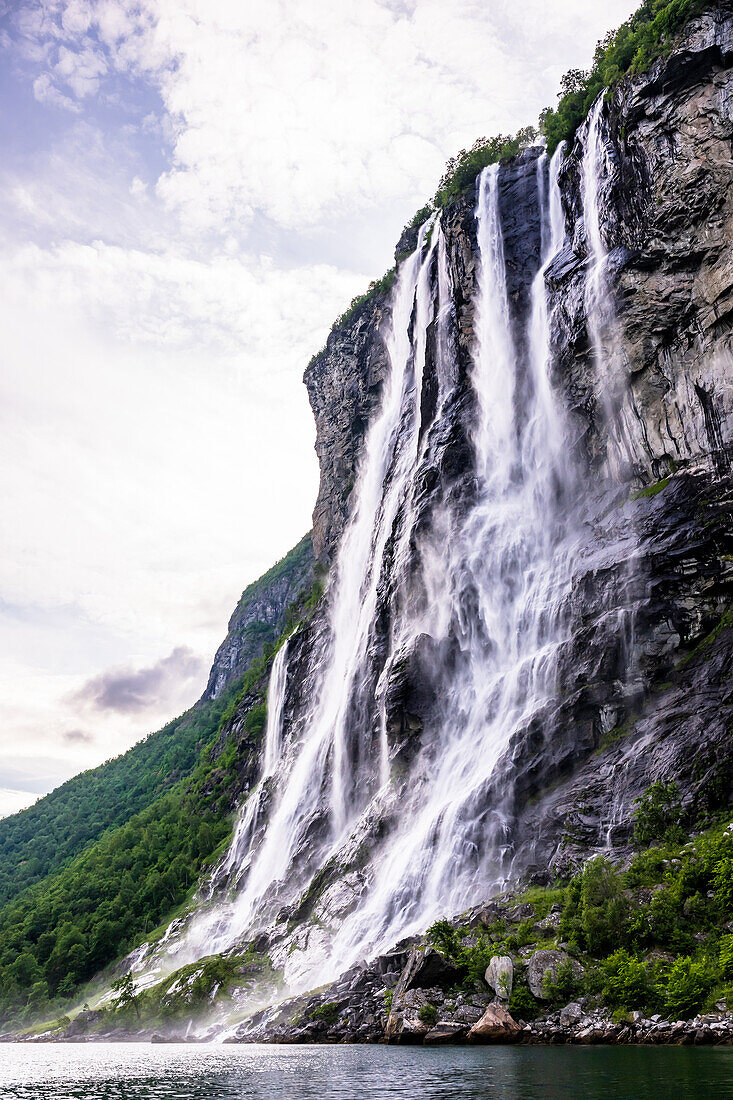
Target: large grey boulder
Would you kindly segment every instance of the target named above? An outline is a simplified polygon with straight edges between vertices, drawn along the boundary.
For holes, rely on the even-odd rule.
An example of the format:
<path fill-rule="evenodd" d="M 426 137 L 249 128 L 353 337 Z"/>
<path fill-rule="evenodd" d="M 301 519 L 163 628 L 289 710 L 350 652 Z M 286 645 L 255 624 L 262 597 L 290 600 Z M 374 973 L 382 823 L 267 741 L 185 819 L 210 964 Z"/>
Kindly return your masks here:
<path fill-rule="evenodd" d="M 422 950 L 416 948 L 411 951 L 405 967 L 395 989 L 393 1002 L 398 1002 L 403 994 L 410 989 L 423 989 L 435 987 L 448 988 L 460 982 L 459 972 L 447 958 L 435 949 L 429 948 Z"/>
<path fill-rule="evenodd" d="M 527 978 L 530 990 L 534 997 L 540 1000 L 549 1000 L 545 988 L 545 981 L 546 975 L 552 982 L 556 981 L 560 968 L 569 962 L 576 977 L 581 978 L 585 969 L 575 960 L 571 959 L 569 955 L 564 951 L 556 949 L 541 949 L 534 952 L 527 962 Z"/>
<path fill-rule="evenodd" d="M 509 1001 L 512 992 L 514 968 L 511 958 L 507 956 L 493 956 L 485 973 L 485 979 L 487 983 L 493 990 L 500 1001 Z"/>

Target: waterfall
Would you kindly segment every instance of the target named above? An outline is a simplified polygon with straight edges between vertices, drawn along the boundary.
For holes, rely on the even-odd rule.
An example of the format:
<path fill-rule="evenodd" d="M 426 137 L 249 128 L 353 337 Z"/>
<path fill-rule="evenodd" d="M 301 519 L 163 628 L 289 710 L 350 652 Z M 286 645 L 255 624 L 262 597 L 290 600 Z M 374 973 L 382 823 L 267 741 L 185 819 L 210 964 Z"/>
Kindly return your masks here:
<path fill-rule="evenodd" d="M 227 878 L 236 868 L 240 874 L 251 852 L 265 792 L 265 783 L 274 773 L 279 761 L 281 750 L 283 709 L 287 682 L 287 654 L 288 644 L 287 639 L 277 653 L 272 663 L 267 694 L 267 717 L 263 756 L 262 773 L 256 786 L 246 801 L 235 828 L 232 841 L 221 865 L 215 873 L 214 879 Z"/>
<path fill-rule="evenodd" d="M 556 654 L 567 636 L 567 605 L 576 546 L 573 534 L 568 535 L 544 470 L 542 449 L 552 434 L 547 420 L 560 421 L 547 375 L 547 309 L 541 314 L 546 324 L 534 365 L 536 412 L 532 446 L 524 447 L 522 422 L 513 400 L 518 363 L 510 324 L 499 203 L 500 167 L 492 165 L 482 173 L 478 187 L 477 220 L 480 266 L 475 349 L 472 378 L 476 407 L 473 440 L 478 493 L 467 514 L 439 509 L 436 538 L 423 541 L 422 575 L 428 594 L 412 634 L 453 643 L 455 664 L 440 684 L 439 705 L 430 729 L 423 732 L 423 748 L 398 808 L 400 822 L 378 856 L 364 901 L 341 922 L 321 978 L 424 927 L 433 919 L 467 906 L 502 876 L 505 813 L 500 789 L 488 797 L 496 766 L 511 739 L 553 696 Z M 559 153 L 550 179 L 555 192 Z M 556 217 L 553 242 L 561 235 Z"/>
<path fill-rule="evenodd" d="M 549 162 L 541 155 L 535 177 L 541 218 L 541 248 L 532 289 L 526 353 L 520 354 L 508 297 L 501 210 L 501 167 L 489 166 L 476 181 L 477 285 L 473 309 L 474 341 L 467 378 L 459 369 L 457 313 L 444 232 L 437 214 L 421 228 L 416 251 L 400 266 L 385 337 L 389 369 L 366 440 L 331 584 L 326 595 L 327 623 L 310 655 L 305 713 L 282 722 L 286 656 L 272 669 L 261 793 L 249 797 L 224 865 L 238 888 L 230 902 L 219 904 L 188 933 L 188 955 L 221 952 L 271 922 L 280 907 L 296 904 L 323 865 L 351 867 L 364 837 L 371 846 L 366 867 L 331 929 L 295 935 L 278 957 L 290 985 L 313 986 L 444 915 L 463 909 L 505 879 L 511 866 L 512 787 L 499 768 L 509 748 L 555 700 L 559 656 L 569 637 L 569 601 L 579 542 L 571 508 L 573 475 L 566 453 L 564 411 L 553 388 L 546 273 L 565 236 L 557 176 L 563 153 L 560 148 Z M 390 773 L 389 694 L 417 659 L 429 697 L 407 779 Z M 458 492 L 434 476 L 462 432 L 474 468 Z M 438 390 L 426 401 L 422 382 L 429 353 Z M 267 795 L 267 825 L 258 829 L 260 798 Z"/>
<path fill-rule="evenodd" d="M 546 282 L 547 271 L 555 256 L 562 247 L 565 236 L 565 223 L 557 177 L 564 156 L 565 142 L 560 142 L 552 157 L 549 166 L 549 195 L 545 195 L 544 179 L 547 168 L 547 154 L 543 153 L 538 159 L 537 167 L 542 249 L 541 265 L 533 280 L 531 288 L 531 308 L 529 324 L 529 359 L 533 385 L 534 400 L 525 447 L 525 463 L 532 461 L 532 454 L 540 456 L 547 476 L 552 478 L 563 465 L 567 474 L 565 434 L 558 402 L 551 383 L 551 359 L 549 306 Z M 536 433 L 546 431 L 546 438 L 541 441 L 536 438 Z"/>
<path fill-rule="evenodd" d="M 593 104 L 581 134 L 583 152 L 581 169 L 584 232 L 588 256 L 585 287 L 585 310 L 592 351 L 598 401 L 607 437 L 606 464 L 613 483 L 625 493 L 634 467 L 634 455 L 644 454 L 646 447 L 638 417 L 634 414 L 631 389 L 626 382 L 624 365 L 620 362 L 619 333 L 611 280 L 610 255 L 606 241 L 607 212 L 610 206 L 610 191 L 616 172 L 612 150 L 604 132 L 604 96 L 602 92 Z M 623 643 L 623 689 L 632 695 L 639 675 L 635 643 L 636 617 L 645 596 L 633 524 L 629 524 L 626 553 L 619 548 L 618 561 L 625 594 L 616 612 L 618 623 L 617 632 Z"/>
<path fill-rule="evenodd" d="M 267 720 L 263 759 L 263 779 L 268 778 L 274 773 L 280 757 L 281 749 L 283 712 L 287 679 L 287 659 L 288 643 L 287 638 L 278 651 L 273 661 L 268 687 L 267 702 Z"/>
<path fill-rule="evenodd" d="M 604 97 L 601 93 L 594 103 L 581 133 L 583 149 L 581 182 L 582 186 L 583 220 L 587 252 L 587 270 L 585 288 L 585 309 L 596 377 L 597 395 L 609 440 L 607 463 L 612 477 L 617 481 L 625 480 L 633 460 L 634 448 L 644 450 L 644 442 L 638 438 L 638 426 L 628 404 L 629 391 L 623 385 L 624 372 L 618 360 L 618 329 L 610 277 L 609 252 L 606 245 L 604 210 L 609 202 L 608 192 L 615 174 L 615 168 L 609 144 L 605 137 L 603 115 Z"/>
<path fill-rule="evenodd" d="M 402 265 L 393 296 L 391 318 L 386 337 L 390 371 L 384 385 L 380 409 L 367 434 L 362 462 L 353 495 L 354 507 L 339 549 L 334 581 L 328 594 L 330 612 L 328 639 L 314 657 L 314 700 L 304 720 L 301 739 L 285 748 L 273 780 L 275 791 L 267 828 L 250 862 L 240 891 L 226 912 L 217 913 L 215 932 L 208 919 L 209 952 L 225 949 L 267 910 L 267 897 L 273 893 L 272 903 L 296 898 L 305 883 L 304 870 L 314 871 L 332 846 L 338 844 L 351 820 L 386 776 L 386 742 L 384 732 L 374 737 L 369 694 L 374 688 L 370 666 L 378 591 L 387 543 L 393 532 L 398 511 L 403 506 L 417 456 L 420 424 L 420 395 L 425 354 L 425 332 L 434 318 L 431 273 L 439 235 L 432 220 L 421 228 L 416 250 Z M 243 840 L 254 832 L 246 809 L 224 864 L 229 871 L 240 863 Z M 277 708 L 271 702 L 269 712 L 277 729 L 265 751 L 265 774 L 279 751 L 282 700 Z M 329 842 L 314 841 L 307 860 L 303 855 L 310 829 L 327 813 Z M 273 692 L 280 676 L 274 667 L 270 684 Z M 417 339 L 410 337 L 413 315 Z"/>

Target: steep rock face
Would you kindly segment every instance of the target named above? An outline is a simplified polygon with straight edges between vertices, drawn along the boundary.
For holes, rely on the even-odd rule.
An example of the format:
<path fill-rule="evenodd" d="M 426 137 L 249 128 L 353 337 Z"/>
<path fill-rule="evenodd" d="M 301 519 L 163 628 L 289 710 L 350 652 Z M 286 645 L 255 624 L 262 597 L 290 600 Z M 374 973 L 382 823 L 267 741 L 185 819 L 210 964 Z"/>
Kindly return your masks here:
<path fill-rule="evenodd" d="M 264 644 L 274 642 L 284 627 L 287 608 L 303 590 L 309 586 L 313 578 L 314 558 L 311 535 L 307 534 L 290 553 L 244 591 L 228 625 L 228 633 L 215 655 L 203 699 L 215 699 L 232 683 L 244 674 L 252 660 L 261 654 Z"/>
<path fill-rule="evenodd" d="M 551 854 L 555 872 L 576 865 L 591 851 L 629 842 L 634 803 L 653 780 L 677 781 L 690 819 L 731 798 L 733 702 L 729 686 L 733 647 L 730 612 L 733 589 L 730 468 L 733 421 L 733 203 L 731 143 L 733 136 L 733 14 L 721 10 L 692 22 L 679 48 L 644 75 L 625 82 L 604 109 L 604 140 L 613 171 L 606 212 L 609 283 L 615 305 L 614 348 L 607 349 L 616 384 L 617 445 L 625 451 L 632 485 L 653 483 L 649 493 L 636 494 L 605 520 L 610 532 L 626 526 L 633 540 L 631 557 L 587 576 L 577 588 L 589 609 L 616 577 L 633 612 L 633 657 L 615 691 L 603 665 L 593 665 L 582 645 L 575 645 L 570 662 L 577 674 L 561 686 L 561 714 L 551 745 L 531 738 L 514 749 L 516 833 L 526 839 L 525 857 L 537 872 Z M 570 242 L 547 274 L 554 304 L 556 381 L 563 390 L 578 433 L 578 448 L 592 467 L 600 468 L 613 442 L 592 369 L 584 296 L 586 251 L 581 173 L 582 143 L 578 141 L 565 162 L 562 181 Z"/>
<path fill-rule="evenodd" d="M 319 490 L 313 516 L 312 540 L 316 559 L 325 562 L 331 561 L 348 513 L 348 503 L 367 426 L 375 411 L 388 363 L 381 327 L 388 304 L 388 294 L 375 294 L 362 303 L 345 321 L 331 329 L 325 349 L 311 360 L 305 372 L 304 378 L 317 427 L 316 450 L 321 472 Z"/>
<path fill-rule="evenodd" d="M 659 479 L 684 462 L 709 456 L 719 467 L 727 468 L 733 418 L 733 370 L 731 323 L 733 312 L 733 158 L 733 84 L 730 67 L 733 50 L 733 13 L 721 9 L 694 21 L 671 58 L 658 60 L 646 75 L 624 81 L 604 110 L 604 137 L 613 175 L 604 211 L 610 280 L 615 282 L 617 321 L 613 365 L 625 393 L 620 419 L 634 474 L 644 483 Z M 605 453 L 607 434 L 588 367 L 588 337 L 584 299 L 585 279 L 581 141 L 577 141 L 564 165 L 562 183 L 570 243 L 549 274 L 558 320 L 555 351 L 558 373 L 584 434 L 587 451 L 595 462 Z"/>

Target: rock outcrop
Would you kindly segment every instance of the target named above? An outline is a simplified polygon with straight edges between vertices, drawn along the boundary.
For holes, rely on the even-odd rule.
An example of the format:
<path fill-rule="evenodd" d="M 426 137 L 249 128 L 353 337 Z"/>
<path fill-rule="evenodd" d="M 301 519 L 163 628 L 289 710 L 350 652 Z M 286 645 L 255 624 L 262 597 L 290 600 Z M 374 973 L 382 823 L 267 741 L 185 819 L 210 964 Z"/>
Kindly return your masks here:
<path fill-rule="evenodd" d="M 216 653 L 203 699 L 215 699 L 232 683 L 245 673 L 252 660 L 260 655 L 265 643 L 273 643 L 284 628 L 287 608 L 310 585 L 313 578 L 314 562 L 313 549 L 310 532 L 280 561 L 244 591 L 229 621 L 227 635 Z"/>

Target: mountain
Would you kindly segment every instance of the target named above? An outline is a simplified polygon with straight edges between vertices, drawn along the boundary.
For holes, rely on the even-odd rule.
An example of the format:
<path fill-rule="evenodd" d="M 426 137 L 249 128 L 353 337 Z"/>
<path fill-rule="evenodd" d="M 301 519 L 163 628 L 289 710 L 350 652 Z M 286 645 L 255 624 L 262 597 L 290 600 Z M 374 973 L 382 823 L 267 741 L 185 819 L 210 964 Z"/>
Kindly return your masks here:
<path fill-rule="evenodd" d="M 543 115 L 544 147 L 529 132 L 480 142 L 450 164 L 434 202 L 419 213 L 398 241 L 394 269 L 351 305 L 305 371 L 321 472 L 309 550 L 295 548 L 292 583 L 274 569 L 266 590 L 243 596 L 199 707 L 227 704 L 188 777 L 0 909 L 0 961 L 7 1014 L 52 1015 L 69 999 L 102 996 L 63 1033 L 103 1035 L 168 1026 L 243 1040 L 344 1038 L 422 1041 L 436 1023 L 444 1039 L 465 1037 L 488 1003 L 487 965 L 517 977 L 512 1011 L 528 1020 L 577 996 L 614 1008 L 694 1012 L 725 992 L 733 946 L 719 930 L 733 919 L 731 617 L 733 210 L 732 5 L 650 1 L 599 47 L 590 72 L 568 74 L 557 108 Z M 125 970 L 139 992 L 119 986 L 111 1010 L 108 983 Z M 117 963 L 75 998 L 73 992 L 115 958 Z M 261 1006 L 295 996 L 277 1011 Z"/>

